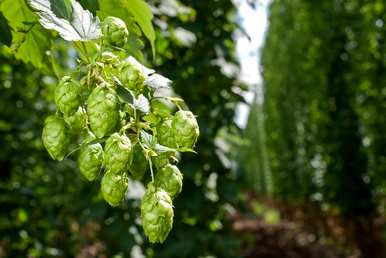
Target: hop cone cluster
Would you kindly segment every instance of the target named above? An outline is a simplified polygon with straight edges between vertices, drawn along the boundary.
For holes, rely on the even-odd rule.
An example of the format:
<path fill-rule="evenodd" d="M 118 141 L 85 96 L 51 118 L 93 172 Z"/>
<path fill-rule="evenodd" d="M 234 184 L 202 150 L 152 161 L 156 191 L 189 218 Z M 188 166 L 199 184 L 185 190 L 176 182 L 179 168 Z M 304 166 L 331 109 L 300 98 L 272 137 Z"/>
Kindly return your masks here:
<path fill-rule="evenodd" d="M 125 199 L 129 180 L 138 180 L 148 185 L 141 204 L 141 215 L 143 228 L 151 243 L 164 242 L 173 225 L 173 200 L 181 193 L 183 176 L 176 165 L 178 161 L 177 156 L 179 152 L 192 151 L 199 135 L 198 125 L 195 116 L 189 111 L 177 109 L 176 100 L 163 95 L 158 86 L 160 82 L 154 83 L 154 77 L 148 80 L 154 71 L 145 67 L 132 57 L 127 55 L 124 49 L 129 33 L 139 34 L 135 26 L 129 31 L 123 21 L 115 17 L 107 17 L 102 24 L 102 45 L 98 45 L 90 58 L 80 61 L 76 71 L 76 76 L 65 75 L 59 82 L 55 90 L 56 113 L 45 119 L 42 135 L 43 144 L 52 158 L 60 161 L 71 154 L 76 153 L 80 173 L 85 180 L 99 182 L 103 199 L 111 206 L 117 206 Z M 164 87 L 170 86 L 164 81 Z M 163 77 L 158 74 L 155 78 Z"/>

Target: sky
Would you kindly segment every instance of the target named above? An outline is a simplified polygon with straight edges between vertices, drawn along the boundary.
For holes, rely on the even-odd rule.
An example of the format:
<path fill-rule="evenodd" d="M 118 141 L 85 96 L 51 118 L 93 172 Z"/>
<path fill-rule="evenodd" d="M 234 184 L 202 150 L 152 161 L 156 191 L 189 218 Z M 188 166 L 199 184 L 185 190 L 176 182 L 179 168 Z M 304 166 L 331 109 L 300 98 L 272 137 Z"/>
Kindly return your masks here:
<path fill-rule="evenodd" d="M 247 2 L 247 0 L 236 0 L 232 1 L 238 6 L 238 17 L 240 25 L 242 26 L 250 38 L 240 33 L 236 34 L 237 48 L 237 53 L 241 67 L 241 74 L 240 79 L 250 87 L 250 91 L 243 95 L 249 104 L 253 99 L 255 88 L 258 95 L 258 100 L 262 102 L 262 90 L 261 86 L 262 80 L 259 67 L 260 49 L 264 42 L 264 37 L 268 22 L 267 11 L 268 6 L 271 0 L 258 0 L 258 3 L 255 9 L 250 6 Z M 236 122 L 240 127 L 245 128 L 249 112 L 249 105 L 240 102 L 236 109 L 236 116 L 235 118 Z"/>

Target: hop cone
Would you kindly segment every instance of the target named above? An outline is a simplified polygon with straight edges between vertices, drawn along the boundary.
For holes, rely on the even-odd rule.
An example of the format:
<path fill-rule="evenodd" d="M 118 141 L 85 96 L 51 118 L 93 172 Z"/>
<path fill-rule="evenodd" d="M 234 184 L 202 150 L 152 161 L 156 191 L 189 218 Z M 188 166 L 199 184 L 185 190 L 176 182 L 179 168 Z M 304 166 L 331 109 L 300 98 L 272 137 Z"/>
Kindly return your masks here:
<path fill-rule="evenodd" d="M 81 172 L 87 180 L 91 181 L 96 179 L 102 165 L 103 157 L 103 149 L 101 145 L 102 144 L 96 143 L 94 144 L 90 144 L 86 145 L 80 149 L 79 155 L 78 158 L 78 162 L 79 168 Z"/>
<path fill-rule="evenodd" d="M 172 122 L 171 118 L 160 123 L 157 127 L 157 139 L 160 144 L 165 146 L 173 148 L 177 147 L 176 141 L 175 139 L 174 132 L 172 129 Z"/>
<path fill-rule="evenodd" d="M 185 147 L 189 148 L 193 147 L 196 142 L 199 135 L 199 128 L 196 119 L 192 113 L 193 112 L 181 110 L 177 112 L 173 118 L 172 125 L 173 132 L 175 136 L 178 147 Z"/>
<path fill-rule="evenodd" d="M 121 172 L 126 172 L 130 165 L 132 157 L 132 145 L 130 139 L 125 135 L 121 135 L 117 133 L 113 133 L 107 140 L 105 145 L 104 156 L 104 163 L 106 168 L 109 172 L 113 174 L 117 174 Z"/>
<path fill-rule="evenodd" d="M 126 25 L 123 20 L 120 19 L 116 17 L 113 17 L 109 16 L 103 21 L 102 25 L 103 43 L 106 45 L 110 45 L 118 47 L 122 47 L 126 44 L 128 36 L 128 31 Z"/>
<path fill-rule="evenodd" d="M 160 170 L 156 174 L 154 183 L 156 187 L 159 187 L 166 191 L 171 197 L 172 198 L 176 197 L 181 191 L 182 189 L 182 184 L 183 176 L 177 167 L 173 165 L 169 164 L 168 164 Z"/>
<path fill-rule="evenodd" d="M 156 156 L 152 157 L 152 161 L 155 166 L 158 170 L 162 168 L 168 164 L 170 163 L 170 159 L 175 155 L 175 152 L 171 152 L 167 151 L 168 152 L 163 152 L 159 154 Z"/>
<path fill-rule="evenodd" d="M 137 143 L 133 148 L 133 157 L 131 165 L 129 169 L 130 172 L 132 176 L 135 180 L 141 180 L 148 168 L 148 162 L 142 151 L 142 149 Z"/>
<path fill-rule="evenodd" d="M 77 81 L 72 80 L 70 76 L 64 76 L 60 81 L 58 85 L 55 90 L 55 101 L 57 106 L 60 111 L 67 115 L 71 115 L 76 112 L 78 108 L 81 103 L 80 91 L 81 91 L 80 85 Z"/>
<path fill-rule="evenodd" d="M 88 98 L 87 103 L 87 113 L 91 129 L 99 139 L 110 133 L 114 132 L 119 121 L 118 100 L 116 94 L 104 87 L 96 87 L 92 92 Z"/>
<path fill-rule="evenodd" d="M 160 188 L 156 188 L 151 182 L 148 186 L 142 201 L 141 208 L 141 215 L 143 228 L 145 233 L 149 239 L 150 243 L 154 243 L 158 242 L 163 243 L 172 228 L 174 212 L 173 213 L 172 201 L 169 195 L 165 191 Z"/>
<path fill-rule="evenodd" d="M 120 70 L 120 72 L 119 76 L 121 81 L 124 86 L 133 91 L 136 93 L 138 93 L 143 89 L 144 85 L 145 77 L 142 71 L 134 64 L 128 61 L 126 61 L 121 65 Z"/>
<path fill-rule="evenodd" d="M 101 61 L 106 64 L 110 64 L 114 65 L 119 63 L 119 59 L 118 56 L 113 53 L 109 51 L 104 51 L 103 53 L 102 51 L 101 57 Z"/>
<path fill-rule="evenodd" d="M 124 197 L 127 190 L 128 184 L 128 179 L 126 175 L 124 174 L 114 174 L 108 171 L 107 171 L 103 177 L 101 181 L 101 190 L 103 197 L 107 203 L 108 202 L 112 207 L 118 206 Z"/>
<path fill-rule="evenodd" d="M 68 130 L 65 123 L 63 119 L 59 118 L 56 116 L 50 116 L 46 118 L 42 134 L 42 140 L 44 145 L 51 157 L 55 160 L 61 161 L 65 157 L 70 140 L 68 133 Z"/>
<path fill-rule="evenodd" d="M 87 128 L 87 114 L 84 108 L 80 107 L 79 107 L 77 111 L 72 115 L 64 115 L 63 118 L 64 120 L 72 131 L 74 132 L 78 132 L 83 130 Z"/>

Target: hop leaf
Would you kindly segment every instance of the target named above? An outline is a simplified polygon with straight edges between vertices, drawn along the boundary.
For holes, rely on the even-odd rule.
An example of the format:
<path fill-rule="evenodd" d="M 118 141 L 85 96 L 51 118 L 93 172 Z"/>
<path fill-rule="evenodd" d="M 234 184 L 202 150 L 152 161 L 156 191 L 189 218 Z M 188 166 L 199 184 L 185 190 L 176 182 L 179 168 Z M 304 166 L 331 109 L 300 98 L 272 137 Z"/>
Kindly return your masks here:
<path fill-rule="evenodd" d="M 196 142 L 199 135 L 199 128 L 195 117 L 192 112 L 180 110 L 174 115 L 172 123 L 172 127 L 178 147 L 184 147 L 189 148 L 193 147 Z"/>
<path fill-rule="evenodd" d="M 114 132 L 119 121 L 118 100 L 117 95 L 106 87 L 98 86 L 92 92 L 88 98 L 87 103 L 87 112 L 91 129 L 99 139 L 110 133 Z"/>
<path fill-rule="evenodd" d="M 133 159 L 130 167 L 129 170 L 132 176 L 135 180 L 141 180 L 148 168 L 148 162 L 142 151 L 141 145 L 140 147 L 139 144 L 135 144 L 133 148 Z"/>
<path fill-rule="evenodd" d="M 114 174 L 108 171 L 107 171 L 103 177 L 101 181 L 101 190 L 103 197 L 107 203 L 108 202 L 112 207 L 118 206 L 124 197 L 128 187 L 128 179 L 126 175 L 124 174 Z"/>
<path fill-rule="evenodd" d="M 81 90 L 80 85 L 79 83 L 75 81 L 69 76 L 64 76 L 60 81 L 58 85 L 55 90 L 55 101 L 60 111 L 67 115 L 71 115 L 76 112 L 78 108 L 81 103 L 80 90 Z"/>
<path fill-rule="evenodd" d="M 103 159 L 103 149 L 101 145 L 102 144 L 96 143 L 94 144 L 89 144 L 85 146 L 83 146 L 80 150 L 78 158 L 78 162 L 79 168 L 81 172 L 87 180 L 91 181 L 96 179 L 101 168 Z"/>
<path fill-rule="evenodd" d="M 66 154 L 68 146 L 70 142 L 69 136 L 68 134 L 68 130 L 65 123 L 63 119 L 59 118 L 56 116 L 50 116 L 46 118 L 45 123 L 42 134 L 42 140 L 44 145 L 51 157 L 55 160 L 59 160 L 59 161 L 63 160 Z"/>
<path fill-rule="evenodd" d="M 75 132 L 79 132 L 86 129 L 87 127 L 87 114 L 84 108 L 80 107 L 79 107 L 77 111 L 72 115 L 68 116 L 69 115 L 64 115 L 63 118 L 71 130 L 71 131 Z"/>
<path fill-rule="evenodd" d="M 141 204 L 141 215 L 143 228 L 145 233 L 149 239 L 150 243 L 154 243 L 158 242 L 163 243 L 172 228 L 174 212 L 173 211 L 172 201 L 169 195 L 163 190 L 154 186 L 153 183 L 149 183 Z"/>
<path fill-rule="evenodd" d="M 98 17 L 94 17 L 88 10 L 84 10 L 80 4 L 76 0 L 64 1 L 36 0 L 29 0 L 31 7 L 36 10 L 39 17 L 39 21 L 44 28 L 54 30 L 58 32 L 62 38 L 68 41 L 87 41 L 99 38 L 101 34 L 100 27 L 100 23 Z M 67 6 L 68 2 L 71 6 Z"/>
<path fill-rule="evenodd" d="M 121 135 L 117 133 L 113 133 L 107 140 L 105 146 L 104 156 L 104 160 L 105 166 L 108 171 L 113 174 L 117 174 L 121 172 L 126 172 L 131 163 L 132 155 L 132 145 L 130 139 L 125 135 Z"/>
<path fill-rule="evenodd" d="M 118 47 L 122 47 L 126 44 L 128 36 L 128 31 L 126 25 L 123 20 L 119 18 L 110 16 L 103 21 L 102 26 L 103 42 L 105 45 L 109 45 Z"/>
<path fill-rule="evenodd" d="M 176 197 L 181 191 L 182 189 L 182 184 L 183 176 L 177 167 L 173 165 L 169 164 L 167 165 L 157 172 L 154 182 L 155 186 L 161 188 L 167 192 L 171 197 L 172 198 Z"/>
<path fill-rule="evenodd" d="M 176 141 L 175 137 L 174 132 L 172 129 L 172 121 L 171 119 L 167 119 L 160 123 L 157 127 L 157 139 L 160 144 L 168 147 L 173 148 L 177 147 Z"/>

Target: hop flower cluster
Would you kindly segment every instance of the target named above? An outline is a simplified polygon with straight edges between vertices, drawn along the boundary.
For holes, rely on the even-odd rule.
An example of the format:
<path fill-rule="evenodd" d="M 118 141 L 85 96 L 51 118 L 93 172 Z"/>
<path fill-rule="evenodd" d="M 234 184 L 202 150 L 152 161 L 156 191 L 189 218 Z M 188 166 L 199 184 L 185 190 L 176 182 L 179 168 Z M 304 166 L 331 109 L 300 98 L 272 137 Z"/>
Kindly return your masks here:
<path fill-rule="evenodd" d="M 182 191 L 183 177 L 177 165 L 177 152 L 192 151 L 199 136 L 199 128 L 195 117 L 192 112 L 180 108 L 181 99 L 161 95 L 159 89 L 150 83 L 148 79 L 154 71 L 147 69 L 121 48 L 127 43 L 128 31 L 124 22 L 117 17 L 107 17 L 102 25 L 103 38 L 89 62 L 79 61 L 78 73 L 65 76 L 58 83 L 55 92 L 56 113 L 46 118 L 42 135 L 43 144 L 52 158 L 59 161 L 77 150 L 79 170 L 86 180 L 92 181 L 100 179 L 102 197 L 110 206 L 118 206 L 125 198 L 129 180 L 138 180 L 148 185 L 141 206 L 141 215 L 144 231 L 151 242 L 163 242 L 172 228 L 173 220 L 173 200 Z"/>

